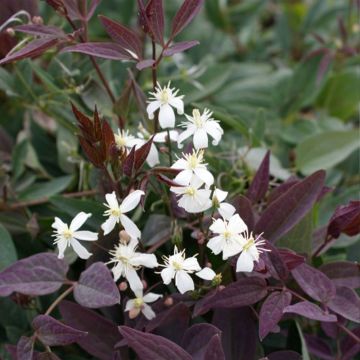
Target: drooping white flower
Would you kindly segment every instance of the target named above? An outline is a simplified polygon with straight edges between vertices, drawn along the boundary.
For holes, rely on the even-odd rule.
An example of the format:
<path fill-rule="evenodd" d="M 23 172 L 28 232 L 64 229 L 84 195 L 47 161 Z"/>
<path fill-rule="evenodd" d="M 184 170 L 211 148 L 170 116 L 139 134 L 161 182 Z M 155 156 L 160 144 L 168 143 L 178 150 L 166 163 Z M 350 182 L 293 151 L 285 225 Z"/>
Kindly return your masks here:
<path fill-rule="evenodd" d="M 160 109 L 158 118 L 161 129 L 174 128 L 175 124 L 175 115 L 173 107 L 176 109 L 178 114 L 181 115 L 184 113 L 184 104 L 182 100 L 183 96 L 177 96 L 178 92 L 175 88 L 171 88 L 169 81 L 168 85 L 161 88 L 160 84 L 158 83 L 156 88 L 156 92 L 151 92 L 152 98 L 150 98 L 149 104 L 147 107 L 147 112 L 150 120 L 154 119 L 154 114 L 156 110 Z"/>
<path fill-rule="evenodd" d="M 212 280 L 215 278 L 216 274 L 212 269 L 208 267 L 204 267 L 203 269 L 196 273 L 197 276 L 205 280 L 211 281 Z"/>
<path fill-rule="evenodd" d="M 91 215 L 83 212 L 79 212 L 71 222 L 69 226 L 65 223 L 59 218 L 55 216 L 55 220 L 52 225 L 55 230 L 53 235 L 51 235 L 55 237 L 54 243 L 58 246 L 59 255 L 58 253 L 58 258 L 61 259 L 64 257 L 64 253 L 67 247 L 72 247 L 77 254 L 81 259 L 88 259 L 92 254 L 87 251 L 87 249 L 77 240 L 90 241 L 96 241 L 98 238 L 98 234 L 93 232 L 87 231 L 79 231 L 80 228 L 86 221 Z"/>
<path fill-rule="evenodd" d="M 238 258 L 236 266 L 236 273 L 241 271 L 245 272 L 249 272 L 253 271 L 254 266 L 254 262 L 258 262 L 261 253 L 266 252 L 272 250 L 261 247 L 266 243 L 264 239 L 261 238 L 262 234 L 259 235 L 254 239 L 252 231 L 249 235 L 247 227 L 244 232 L 244 236 L 241 237 L 240 242 L 242 249 L 240 256 Z"/>
<path fill-rule="evenodd" d="M 143 266 L 149 268 L 154 268 L 158 266 L 158 263 L 155 254 L 148 254 L 137 252 L 136 251 L 138 245 L 138 241 L 133 238 L 127 243 L 122 241 L 117 245 L 116 245 L 114 250 L 109 251 L 109 253 L 112 257 L 108 264 L 114 263 L 115 265 L 112 269 L 114 277 L 114 281 L 116 281 L 122 276 L 126 278 L 131 288 L 134 292 L 139 289 L 143 289 L 143 285 L 137 273 L 137 271 Z"/>
<path fill-rule="evenodd" d="M 182 185 L 188 185 L 194 175 L 196 176 L 208 186 L 212 185 L 214 181 L 213 175 L 208 171 L 205 163 L 204 162 L 204 150 L 193 150 L 192 154 L 183 154 L 183 157 L 178 160 L 170 167 L 176 169 L 181 170 L 174 179 L 175 182 Z"/>
<path fill-rule="evenodd" d="M 129 134 L 128 130 L 121 130 L 119 128 L 117 133 L 114 133 L 115 141 L 117 148 L 123 150 L 130 149 L 137 144 L 136 139 L 134 136 Z"/>
<path fill-rule="evenodd" d="M 121 223 L 127 233 L 133 238 L 140 238 L 141 232 L 133 221 L 128 217 L 125 214 L 129 212 L 135 208 L 139 203 L 141 198 L 144 194 L 144 192 L 140 190 L 135 190 L 127 196 L 124 199 L 120 205 L 119 204 L 115 192 L 110 193 L 105 195 L 107 203 L 103 203 L 109 209 L 104 212 L 104 216 L 108 216 L 108 218 L 101 226 L 104 232 L 104 235 L 106 235 L 112 231 L 117 223 Z"/>
<path fill-rule="evenodd" d="M 241 234 L 247 229 L 247 226 L 237 213 L 228 220 L 220 219 L 216 219 L 210 227 L 210 229 L 213 233 L 218 235 L 210 239 L 207 245 L 212 251 L 216 255 L 222 252 L 224 260 L 241 252 L 242 246 L 240 242 L 242 238 Z"/>
<path fill-rule="evenodd" d="M 218 121 L 214 120 L 212 117 L 212 113 L 207 109 L 205 109 L 202 115 L 198 109 L 194 109 L 191 116 L 185 115 L 188 120 L 180 125 L 185 128 L 185 131 L 180 134 L 178 140 L 178 146 L 182 148 L 182 142 L 191 136 L 193 136 L 193 142 L 195 149 L 208 148 L 208 134 L 213 138 L 212 144 L 217 145 L 221 139 L 223 134 L 223 130 L 220 126 Z"/>
<path fill-rule="evenodd" d="M 136 298 L 128 300 L 126 304 L 125 311 L 129 311 L 129 318 L 133 319 L 138 316 L 141 312 L 149 321 L 157 316 L 148 303 L 153 303 L 163 296 L 162 295 L 149 292 L 145 296 L 142 289 L 137 289 L 134 291 Z"/>
<path fill-rule="evenodd" d="M 226 198 L 228 194 L 228 192 L 215 188 L 214 193 L 213 191 L 212 201 L 213 207 L 217 209 L 220 214 L 224 219 L 228 219 L 232 217 L 234 214 L 236 210 L 234 206 L 228 203 L 223 202 Z"/>
<path fill-rule="evenodd" d="M 189 274 L 196 272 L 200 272 L 201 268 L 196 258 L 192 257 L 186 258 L 185 249 L 179 252 L 176 246 L 174 248 L 174 254 L 167 257 L 165 256 L 163 257 L 164 261 L 164 265 L 159 265 L 165 267 L 161 272 L 161 276 L 165 285 L 169 284 L 171 280 L 175 278 L 175 285 L 181 294 L 194 289 L 194 282 Z"/>
<path fill-rule="evenodd" d="M 202 180 L 194 176 L 191 180 L 189 185 L 185 186 L 176 187 L 174 186 L 169 189 L 180 197 L 178 201 L 178 205 L 183 208 L 190 213 L 197 213 L 202 212 L 210 208 L 212 204 L 210 197 L 211 193 L 211 189 L 200 189 L 203 184 Z"/>

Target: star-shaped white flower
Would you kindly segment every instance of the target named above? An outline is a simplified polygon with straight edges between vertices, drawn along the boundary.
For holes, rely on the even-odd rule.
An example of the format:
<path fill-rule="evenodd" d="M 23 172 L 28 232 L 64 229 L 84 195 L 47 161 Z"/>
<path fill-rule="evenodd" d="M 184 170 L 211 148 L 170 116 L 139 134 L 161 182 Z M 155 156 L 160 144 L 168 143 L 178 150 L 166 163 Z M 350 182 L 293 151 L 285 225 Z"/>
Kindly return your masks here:
<path fill-rule="evenodd" d="M 134 291 L 136 298 L 128 300 L 126 304 L 125 311 L 129 311 L 129 317 L 132 319 L 136 318 L 141 312 L 149 321 L 157 316 L 148 303 L 153 303 L 163 296 L 162 295 L 149 292 L 145 296 L 142 289 L 138 289 Z"/>
<path fill-rule="evenodd" d="M 161 272 L 161 276 L 163 280 L 164 284 L 168 285 L 171 281 L 171 280 L 175 278 L 175 285 L 181 294 L 183 294 L 188 291 L 194 290 L 195 286 L 193 280 L 189 274 L 196 272 L 196 275 L 206 280 L 212 280 L 216 275 L 214 271 L 209 268 L 200 269 L 201 268 L 195 256 L 187 258 L 186 259 L 185 250 L 179 252 L 176 246 L 174 248 L 174 254 L 167 257 L 165 256 L 163 257 L 164 261 L 164 265 L 159 265 L 165 268 Z"/>
<path fill-rule="evenodd" d="M 183 96 L 177 96 L 178 92 L 175 88 L 170 88 L 170 81 L 167 86 L 162 88 L 158 82 L 155 92 L 150 93 L 152 96 L 147 107 L 147 112 L 150 120 L 154 119 L 154 114 L 156 110 L 160 109 L 158 118 L 161 129 L 174 128 L 175 124 L 175 114 L 173 108 L 177 109 L 177 113 L 181 116 L 184 112 L 184 104 L 182 100 Z"/>
<path fill-rule="evenodd" d="M 223 130 L 220 126 L 218 121 L 214 120 L 212 117 L 212 113 L 207 109 L 205 109 L 202 115 L 198 109 L 194 109 L 192 115 L 193 116 L 185 115 L 188 121 L 181 124 L 182 127 L 186 128 L 185 131 L 180 134 L 178 140 L 178 146 L 182 148 L 182 142 L 191 136 L 193 136 L 193 142 L 195 149 L 208 148 L 208 134 L 213 138 L 212 144 L 217 145 L 221 139 L 223 134 Z"/>
<path fill-rule="evenodd" d="M 241 234 L 247 229 L 247 226 L 237 213 L 228 220 L 220 219 L 216 219 L 210 227 L 210 229 L 213 233 L 218 235 L 210 239 L 207 245 L 212 251 L 216 255 L 222 252 L 224 260 L 241 252 L 242 248 L 240 241 L 242 238 Z"/>
<path fill-rule="evenodd" d="M 136 138 L 132 135 L 130 135 L 128 130 L 121 130 L 119 128 L 117 133 L 114 133 L 115 141 L 117 148 L 123 150 L 130 149 L 137 144 Z"/>
<path fill-rule="evenodd" d="M 77 240 L 90 241 L 96 241 L 98 238 L 98 234 L 93 232 L 87 231 L 79 231 L 80 228 L 86 221 L 91 215 L 83 212 L 79 212 L 71 222 L 69 226 L 65 223 L 59 218 L 55 216 L 55 220 L 52 225 L 55 230 L 53 235 L 55 238 L 54 242 L 58 247 L 59 252 L 58 257 L 60 259 L 64 257 L 64 253 L 67 247 L 72 247 L 77 254 L 81 259 L 88 259 L 92 254 L 87 251 L 87 249 Z"/>
<path fill-rule="evenodd" d="M 252 232 L 249 235 L 247 227 L 244 232 L 244 236 L 241 237 L 240 242 L 242 249 L 240 256 L 238 258 L 236 266 L 236 272 L 252 272 L 254 267 L 254 262 L 259 262 L 260 253 L 272 251 L 263 247 L 262 246 L 267 242 L 261 238 L 262 234 L 261 234 L 254 238 Z"/>
<path fill-rule="evenodd" d="M 190 213 L 197 213 L 202 212 L 210 208 L 212 204 L 210 197 L 211 193 L 211 189 L 200 189 L 203 184 L 202 180 L 194 176 L 191 180 L 189 185 L 185 186 L 176 187 L 174 186 L 169 189 L 180 197 L 178 201 L 178 205 L 183 208 Z"/>
<path fill-rule="evenodd" d="M 120 241 L 119 245 L 115 246 L 114 250 L 109 251 L 109 253 L 112 257 L 108 264 L 114 263 L 115 265 L 112 269 L 114 277 L 114 281 L 117 281 L 121 276 L 126 278 L 131 288 L 134 292 L 139 289 L 143 289 L 143 285 L 137 272 L 142 266 L 149 268 L 154 268 L 158 266 L 158 263 L 155 254 L 148 254 L 137 252 L 136 251 L 138 245 L 138 241 L 133 238 L 127 243 Z"/>
<path fill-rule="evenodd" d="M 208 187 L 212 185 L 214 181 L 213 175 L 208 171 L 205 163 L 204 162 L 204 150 L 193 150 L 192 154 L 183 154 L 183 157 L 177 160 L 170 168 L 181 170 L 174 179 L 175 182 L 182 185 L 188 185 L 194 175 L 204 182 Z"/>
<path fill-rule="evenodd" d="M 224 219 L 228 219 L 232 217 L 234 214 L 236 210 L 234 206 L 228 203 L 223 202 L 226 198 L 228 194 L 228 192 L 215 188 L 214 193 L 213 191 L 212 202 L 213 206 L 217 209 L 220 214 Z"/>
<path fill-rule="evenodd" d="M 137 239 L 141 237 L 141 232 L 133 221 L 128 217 L 125 214 L 129 212 L 135 208 L 139 203 L 141 198 L 145 193 L 140 190 L 135 190 L 125 197 L 121 204 L 119 205 L 115 192 L 110 193 L 105 195 L 107 203 L 103 203 L 109 209 L 104 212 L 104 216 L 108 216 L 108 218 L 101 226 L 104 232 L 104 235 L 106 235 L 112 231 L 117 223 L 121 223 L 127 233 L 133 238 Z"/>

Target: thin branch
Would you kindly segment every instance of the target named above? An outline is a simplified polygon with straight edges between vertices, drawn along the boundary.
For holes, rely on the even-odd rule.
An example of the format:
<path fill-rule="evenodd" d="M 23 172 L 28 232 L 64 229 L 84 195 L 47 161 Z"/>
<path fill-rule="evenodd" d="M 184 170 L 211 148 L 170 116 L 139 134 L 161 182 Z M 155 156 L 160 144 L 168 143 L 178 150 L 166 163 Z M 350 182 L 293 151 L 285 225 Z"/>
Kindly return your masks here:
<path fill-rule="evenodd" d="M 45 313 L 44 315 L 49 315 L 63 299 L 73 291 L 74 287 L 74 285 L 72 285 L 60 295 L 59 296 L 49 307 Z"/>

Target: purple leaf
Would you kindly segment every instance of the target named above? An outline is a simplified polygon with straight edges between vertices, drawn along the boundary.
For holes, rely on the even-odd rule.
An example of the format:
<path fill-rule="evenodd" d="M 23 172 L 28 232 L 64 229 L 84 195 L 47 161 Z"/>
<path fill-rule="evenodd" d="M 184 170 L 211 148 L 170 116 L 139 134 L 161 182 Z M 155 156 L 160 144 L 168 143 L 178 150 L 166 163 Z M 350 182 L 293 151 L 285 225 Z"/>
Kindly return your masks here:
<path fill-rule="evenodd" d="M 281 255 L 281 254 L 277 248 L 267 241 L 266 243 L 266 247 L 270 250 L 272 251 L 268 252 L 265 252 L 265 253 L 262 258 L 265 263 L 267 269 L 272 276 L 276 279 L 281 280 L 285 280 L 287 279 L 289 275 L 289 271 L 287 266 Z"/>
<path fill-rule="evenodd" d="M 34 344 L 34 339 L 28 337 L 22 336 L 18 342 L 16 348 L 16 354 L 17 360 L 32 360 L 33 358 L 34 348 L 33 350 Z"/>
<path fill-rule="evenodd" d="M 192 360 L 192 357 L 184 350 L 176 344 L 160 336 L 146 333 L 138 331 L 126 326 L 120 326 L 119 331 L 126 341 L 129 347 L 130 347 L 134 350 L 141 360 L 170 360 Z"/>
<path fill-rule="evenodd" d="M 79 280 L 74 289 L 74 298 L 80 305 L 91 308 L 97 308 L 111 306 L 120 303 L 120 294 L 115 282 L 109 269 L 101 261 L 93 264 L 82 273 Z"/>
<path fill-rule="evenodd" d="M 87 333 L 73 328 L 62 323 L 47 315 L 38 315 L 32 322 L 32 326 L 41 342 L 48 346 L 67 345 L 75 342 L 81 338 L 87 335 Z"/>
<path fill-rule="evenodd" d="M 42 25 L 32 24 L 29 24 L 25 25 L 20 25 L 15 27 L 14 30 L 33 35 L 44 37 L 64 37 L 65 33 L 60 28 L 53 26 Z"/>
<path fill-rule="evenodd" d="M 331 310 L 347 319 L 355 322 L 360 323 L 360 299 L 355 291 L 347 287 L 343 286 L 337 286 L 336 289 L 336 296 L 329 301 L 327 305 Z"/>
<path fill-rule="evenodd" d="M 145 162 L 148 156 L 151 149 L 151 147 L 153 143 L 153 135 L 147 142 L 138 149 L 135 152 L 135 160 L 134 165 L 135 171 L 139 171 L 141 169 Z"/>
<path fill-rule="evenodd" d="M 255 218 L 254 214 L 250 200 L 246 197 L 241 195 L 239 195 L 232 201 L 232 205 L 235 207 L 236 211 L 244 221 L 247 225 L 250 232 L 254 229 L 255 222 Z"/>
<path fill-rule="evenodd" d="M 135 150 L 136 146 L 134 145 L 123 162 L 123 171 L 126 176 L 130 177 L 133 175 L 135 156 Z"/>
<path fill-rule="evenodd" d="M 341 341 L 340 347 L 342 355 L 341 360 L 353 360 L 358 353 L 359 355 L 360 349 L 360 343 L 356 342 L 354 338 L 348 335 Z M 360 337 L 360 327 L 358 327 L 352 330 L 353 335 L 354 334 L 358 337 Z"/>
<path fill-rule="evenodd" d="M 18 261 L 14 263 L 0 273 L 0 296 L 7 296 L 14 292 L 19 292 L 26 295 L 43 295 L 53 293 L 61 287 L 66 277 L 68 267 L 64 260 L 58 259 L 55 254 L 47 253 L 41 253 Z"/>
<path fill-rule="evenodd" d="M 147 25 L 150 32 L 154 41 L 162 45 L 163 44 L 164 28 L 164 19 L 163 0 L 151 0 L 147 3 L 145 12 L 147 20 Z"/>
<path fill-rule="evenodd" d="M 310 211 L 322 189 L 325 176 L 325 172 L 321 170 L 304 179 L 303 181 L 293 186 L 281 196 L 270 204 L 263 213 L 255 228 L 255 232 L 259 234 L 263 232 L 265 238 L 272 242 L 274 242 L 289 231 L 292 228 Z"/>
<path fill-rule="evenodd" d="M 164 50 L 163 54 L 166 58 L 167 57 L 174 55 L 174 54 L 183 52 L 194 47 L 195 46 L 199 45 L 199 41 L 194 40 L 192 41 L 186 41 L 172 44 L 171 46 Z"/>
<path fill-rule="evenodd" d="M 337 317 L 335 315 L 327 313 L 318 306 L 315 304 L 307 301 L 303 301 L 292 305 L 290 305 L 285 308 L 283 312 L 286 313 L 292 313 L 300 315 L 313 320 L 316 320 L 324 322 L 335 322 L 337 321 Z"/>
<path fill-rule="evenodd" d="M 325 51 L 323 56 L 322 57 L 320 62 L 319 65 L 316 78 L 316 84 L 319 85 L 324 77 L 324 76 L 330 65 L 334 57 L 334 56 L 331 51 Z"/>
<path fill-rule="evenodd" d="M 147 59 L 145 60 L 140 61 L 136 64 L 136 68 L 141 71 L 142 70 L 147 68 L 152 67 L 155 62 L 155 60 L 151 59 Z"/>
<path fill-rule="evenodd" d="M 299 285 L 305 293 L 314 299 L 321 302 L 326 303 L 335 296 L 336 291 L 335 286 L 331 280 L 322 272 L 312 267 L 307 264 L 303 264 L 292 270 L 292 274 L 294 278 Z"/>
<path fill-rule="evenodd" d="M 287 267 L 290 271 L 294 269 L 305 262 L 305 258 L 303 256 L 299 255 L 292 251 L 288 249 L 278 249 L 278 251 L 281 257 L 285 263 Z"/>
<path fill-rule="evenodd" d="M 183 338 L 182 343 L 183 348 L 192 356 L 193 360 L 216 360 L 225 359 L 222 348 L 221 343 L 221 331 L 214 326 L 210 324 L 196 324 L 189 328 L 186 332 Z"/>
<path fill-rule="evenodd" d="M 275 292 L 269 295 L 266 299 L 261 307 L 259 318 L 259 336 L 262 341 L 275 327 L 281 319 L 283 315 L 283 311 L 291 302 L 292 295 L 288 292 L 285 291 L 281 292 Z"/>
<path fill-rule="evenodd" d="M 172 22 L 172 27 L 171 38 L 173 38 L 183 30 L 192 20 L 196 16 L 200 10 L 205 0 L 184 0 L 182 5 L 176 14 Z"/>
<path fill-rule="evenodd" d="M 257 327 L 252 311 L 247 307 L 244 307 L 236 309 L 215 309 L 212 324 L 216 326 L 222 333 L 221 337 L 223 349 L 225 353 L 225 358 L 228 360 L 245 360 L 256 359 Z"/>
<path fill-rule="evenodd" d="M 34 360 L 62 360 L 59 357 L 52 352 L 44 352 L 37 354 Z"/>
<path fill-rule="evenodd" d="M 85 308 L 75 303 L 67 301 L 61 301 L 59 308 L 60 312 L 67 325 L 82 331 L 86 331 L 88 335 L 82 338 L 77 341 L 78 345 L 96 358 L 102 360 L 112 360 L 112 355 L 115 344 L 119 341 L 120 337 L 117 327 L 114 323 L 93 311 Z"/>
<path fill-rule="evenodd" d="M 277 351 L 267 355 L 266 354 L 266 358 L 269 360 L 302 360 L 302 356 L 294 351 L 285 350 L 283 351 Z"/>
<path fill-rule="evenodd" d="M 308 349 L 310 353 L 319 358 L 325 360 L 334 360 L 334 356 L 332 353 L 331 349 L 327 343 L 322 339 L 316 336 L 308 335 L 309 334 L 304 334 L 304 336 L 306 343 Z"/>
<path fill-rule="evenodd" d="M 92 17 L 101 0 L 92 0 L 90 4 L 86 18 L 87 21 L 89 21 Z"/>
<path fill-rule="evenodd" d="M 61 50 L 61 52 L 76 52 L 107 59 L 116 60 L 130 60 L 131 58 L 130 54 L 125 51 L 121 46 L 114 43 L 106 43 L 100 42 L 96 43 L 92 43 L 83 43 L 67 47 Z"/>
<path fill-rule="evenodd" d="M 246 197 L 251 200 L 252 203 L 256 203 L 262 199 L 265 195 L 268 189 L 269 184 L 270 152 L 269 150 L 265 156 L 255 175 L 247 192 Z"/>
<path fill-rule="evenodd" d="M 106 31 L 112 39 L 124 49 L 128 52 L 130 50 L 129 55 L 132 51 L 132 57 L 138 60 L 142 57 L 142 46 L 141 41 L 138 35 L 133 31 L 127 28 L 121 24 L 114 21 L 104 16 L 99 16 L 100 20 Z"/>
<path fill-rule="evenodd" d="M 269 204 L 278 198 L 286 192 L 292 187 L 300 182 L 301 181 L 297 178 L 295 177 L 291 177 L 282 183 L 278 186 L 273 189 L 269 195 L 267 201 L 268 199 L 268 204 Z"/>
<path fill-rule="evenodd" d="M 58 43 L 58 39 L 50 38 L 41 38 L 34 40 L 29 43 L 19 50 L 12 53 L 1 60 L 0 61 L 0 65 L 19 60 L 26 58 L 31 58 L 40 55 L 53 46 Z"/>
<path fill-rule="evenodd" d="M 251 305 L 259 301 L 266 296 L 267 292 L 266 283 L 264 279 L 255 277 L 243 278 L 229 285 L 224 289 L 215 293 L 210 293 L 201 300 L 196 303 L 194 310 L 194 316 L 198 316 L 205 313 L 211 309 L 216 308 L 236 308 L 248 305 Z"/>
<path fill-rule="evenodd" d="M 333 282 L 337 286 L 344 286 L 355 289 L 360 287 L 360 266 L 358 263 L 347 261 L 337 261 L 339 262 L 334 262 L 322 265 L 319 269 L 329 277 Z"/>

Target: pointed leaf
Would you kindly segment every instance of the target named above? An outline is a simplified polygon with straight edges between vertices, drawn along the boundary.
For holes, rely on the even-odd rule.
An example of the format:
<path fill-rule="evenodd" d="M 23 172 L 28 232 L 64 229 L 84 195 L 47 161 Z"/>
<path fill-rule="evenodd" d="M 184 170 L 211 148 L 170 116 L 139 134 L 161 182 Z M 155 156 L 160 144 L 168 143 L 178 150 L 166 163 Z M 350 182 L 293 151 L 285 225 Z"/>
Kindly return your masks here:
<path fill-rule="evenodd" d="M 164 49 L 163 55 L 166 57 L 172 56 L 172 55 L 183 52 L 190 49 L 195 46 L 199 45 L 199 41 L 194 40 L 192 41 L 187 41 L 175 43 L 173 44 L 165 50 Z"/>
<path fill-rule="evenodd" d="M 75 342 L 81 338 L 87 335 L 87 333 L 73 328 L 62 323 L 47 315 L 38 315 L 32 322 L 32 326 L 35 331 L 37 336 L 41 341 L 44 344 L 48 346 L 56 346 L 60 345 L 62 346 L 70 344 Z"/>
<path fill-rule="evenodd" d="M 135 158 L 134 167 L 135 171 L 139 171 L 141 169 L 147 158 L 151 149 L 152 143 L 153 145 L 153 140 L 154 136 L 152 136 L 147 142 L 135 151 Z"/>
<path fill-rule="evenodd" d="M 346 261 L 339 261 L 337 262 L 333 262 L 322 265 L 319 269 L 326 275 L 331 279 L 336 286 L 344 286 L 355 289 L 360 287 L 360 264 L 354 262 Z"/>
<path fill-rule="evenodd" d="M 63 37 L 66 35 L 65 34 L 62 29 L 58 28 L 59 27 L 52 26 L 33 24 L 28 24 L 24 25 L 20 25 L 13 28 L 17 31 L 33 35 L 47 37 Z"/>
<path fill-rule="evenodd" d="M 136 64 L 136 68 L 141 71 L 142 70 L 153 66 L 155 62 L 155 60 L 151 59 L 148 59 L 140 61 Z"/>
<path fill-rule="evenodd" d="M 259 318 L 259 336 L 262 341 L 276 326 L 281 319 L 283 315 L 283 311 L 291 302 L 292 295 L 288 292 L 285 291 L 281 292 L 275 292 L 269 295 L 266 299 L 261 307 Z"/>
<path fill-rule="evenodd" d="M 162 45 L 163 44 L 164 28 L 164 17 L 163 0 L 150 0 L 146 6 L 146 10 L 145 11 L 147 19 L 147 25 L 151 34 L 153 39 L 158 43 Z"/>
<path fill-rule="evenodd" d="M 128 154 L 123 163 L 122 168 L 123 166 L 123 171 L 126 176 L 131 177 L 133 173 L 135 160 L 135 150 L 136 146 L 133 146 L 131 150 Z"/>
<path fill-rule="evenodd" d="M 22 336 L 17 344 L 16 349 L 16 356 L 17 360 L 33 360 L 33 355 L 34 351 L 33 346 L 34 348 L 34 339 L 28 337 Z"/>
<path fill-rule="evenodd" d="M 19 292 L 28 295 L 43 295 L 53 293 L 61 287 L 66 278 L 68 267 L 64 260 L 58 259 L 56 255 L 51 253 L 41 253 L 18 261 L 11 265 L 0 273 L 0 296 L 8 296 L 14 292 Z"/>
<path fill-rule="evenodd" d="M 109 269 L 101 261 L 93 264 L 81 274 L 80 278 L 74 289 L 74 297 L 77 302 L 83 306 L 91 308 L 97 308 L 114 305 L 120 303 L 120 294 L 115 282 Z"/>
<path fill-rule="evenodd" d="M 261 216 L 255 227 L 256 233 L 264 233 L 264 237 L 270 241 L 274 242 L 286 233 L 292 228 L 310 211 L 318 197 L 323 187 L 325 175 L 325 171 L 318 171 L 292 187 L 268 206 Z"/>
<path fill-rule="evenodd" d="M 244 221 L 248 227 L 249 231 L 253 231 L 254 230 L 255 220 L 254 211 L 253 213 L 252 205 L 250 201 L 246 196 L 240 195 L 239 195 L 231 202 L 234 207 L 235 207 L 236 211 Z"/>
<path fill-rule="evenodd" d="M 174 343 L 160 336 L 155 335 L 138 331 L 126 326 L 120 326 L 119 330 L 121 334 L 124 338 L 128 345 L 130 347 L 134 350 L 141 360 L 170 360 L 192 360 L 192 357 L 184 350 L 180 347 Z"/>
<path fill-rule="evenodd" d="M 335 315 L 327 313 L 318 306 L 315 304 L 308 301 L 304 301 L 291 305 L 290 305 L 285 308 L 283 312 L 286 313 L 292 313 L 300 315 L 313 320 L 316 320 L 324 322 L 335 322 L 337 321 L 337 317 Z"/>

